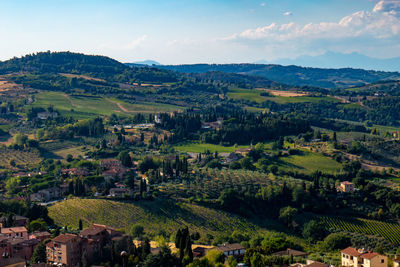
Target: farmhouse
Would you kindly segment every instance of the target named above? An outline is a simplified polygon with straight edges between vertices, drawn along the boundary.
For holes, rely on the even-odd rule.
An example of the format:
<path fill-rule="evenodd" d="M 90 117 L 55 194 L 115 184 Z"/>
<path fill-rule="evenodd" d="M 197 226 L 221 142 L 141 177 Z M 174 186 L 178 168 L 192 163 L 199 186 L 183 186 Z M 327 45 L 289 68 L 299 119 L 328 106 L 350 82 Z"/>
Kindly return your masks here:
<path fill-rule="evenodd" d="M 223 245 L 219 246 L 218 245 L 215 249 L 224 253 L 225 256 L 240 256 L 244 255 L 245 251 L 245 249 L 243 246 L 238 243 L 231 244 L 225 243 Z"/>
<path fill-rule="evenodd" d="M 59 187 L 54 187 L 50 188 L 41 190 L 36 193 L 30 195 L 30 200 L 34 202 L 47 202 L 54 199 L 60 198 L 61 194 L 61 191 Z"/>
<path fill-rule="evenodd" d="M 7 228 L 1 228 L 1 234 L 9 238 L 20 238 L 26 240 L 28 239 L 28 232 L 26 228 L 24 227 L 11 227 Z"/>
<path fill-rule="evenodd" d="M 111 188 L 110 191 L 110 196 L 113 197 L 119 197 L 132 196 L 132 190 L 128 188 Z"/>
<path fill-rule="evenodd" d="M 47 120 L 49 118 L 54 118 L 58 117 L 58 114 L 55 112 L 40 112 L 37 114 L 37 118 L 41 119 L 42 120 Z"/>
<path fill-rule="evenodd" d="M 342 266 L 357 267 L 388 267 L 388 258 L 375 252 L 367 251 L 363 249 L 358 249 L 351 247 L 349 247 L 341 251 L 341 256 Z"/>
<path fill-rule="evenodd" d="M 342 182 L 341 181 L 339 188 L 338 186 L 338 191 L 345 193 L 351 193 L 355 191 L 355 188 L 353 183 L 346 181 Z"/>

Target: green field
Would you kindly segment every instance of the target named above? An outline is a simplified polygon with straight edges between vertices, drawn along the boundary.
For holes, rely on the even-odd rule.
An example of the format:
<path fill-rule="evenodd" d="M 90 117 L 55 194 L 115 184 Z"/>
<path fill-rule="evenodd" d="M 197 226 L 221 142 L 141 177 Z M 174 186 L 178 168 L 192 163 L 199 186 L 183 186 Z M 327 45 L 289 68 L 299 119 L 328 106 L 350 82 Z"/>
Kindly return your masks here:
<path fill-rule="evenodd" d="M 181 110 L 184 108 L 182 107 L 165 104 L 156 103 L 140 102 L 133 104 L 125 102 L 115 99 L 96 96 L 72 96 L 58 92 L 44 92 L 36 95 L 36 101 L 31 105 L 35 107 L 43 107 L 45 108 L 51 105 L 63 115 L 72 116 L 79 119 L 101 115 L 108 116 L 114 113 L 117 114 L 151 113 L 158 112 L 167 112 Z"/>
<path fill-rule="evenodd" d="M 252 101 L 257 103 L 261 103 L 268 100 L 273 101 L 279 104 L 296 103 L 312 102 L 313 103 L 319 102 L 323 100 L 333 102 L 340 102 L 340 100 L 332 97 L 321 97 L 299 96 L 294 97 L 274 96 L 261 96 L 262 91 L 258 90 L 244 89 L 230 89 L 227 94 L 228 98 L 239 100 L 245 100 Z"/>
<path fill-rule="evenodd" d="M 128 230 L 132 224 L 138 224 L 142 225 L 147 233 L 154 236 L 161 230 L 171 233 L 175 232 L 179 227 L 188 226 L 192 232 L 198 231 L 201 236 L 200 241 L 204 241 L 206 234 L 210 234 L 216 237 L 222 234 L 230 234 L 235 230 L 249 234 L 250 236 L 265 233 L 267 230 L 240 217 L 223 212 L 192 204 L 178 203 L 174 201 L 159 200 L 155 201 L 124 202 L 108 200 L 72 198 L 55 204 L 49 207 L 49 216 L 54 220 L 56 224 L 70 227 L 77 229 L 80 218 L 83 221 L 85 226 L 95 223 L 106 224 L 116 228 Z"/>
<path fill-rule="evenodd" d="M 204 143 L 206 144 L 200 143 L 184 143 L 186 144 L 181 144 L 174 147 L 175 150 L 185 152 L 199 153 L 203 153 L 208 150 L 209 151 L 213 153 L 215 152 L 222 153 L 229 153 L 241 148 L 247 148 L 250 146 L 226 146 L 210 144 Z"/>
<path fill-rule="evenodd" d="M 302 150 L 302 154 L 298 155 L 293 155 L 285 157 L 280 157 L 281 165 L 278 167 L 285 170 L 296 171 L 306 173 L 311 173 L 318 170 L 323 172 L 330 173 L 340 172 L 342 165 L 336 161 L 330 158 L 323 155 L 304 150 Z"/>
<path fill-rule="evenodd" d="M 320 219 L 327 225 L 328 229 L 343 230 L 343 231 L 354 232 L 362 233 L 372 235 L 377 235 L 382 237 L 395 244 L 400 245 L 400 224 L 388 223 L 379 221 L 363 219 L 359 218 L 355 219 L 350 219 L 338 217 L 329 217 L 325 216 Z"/>

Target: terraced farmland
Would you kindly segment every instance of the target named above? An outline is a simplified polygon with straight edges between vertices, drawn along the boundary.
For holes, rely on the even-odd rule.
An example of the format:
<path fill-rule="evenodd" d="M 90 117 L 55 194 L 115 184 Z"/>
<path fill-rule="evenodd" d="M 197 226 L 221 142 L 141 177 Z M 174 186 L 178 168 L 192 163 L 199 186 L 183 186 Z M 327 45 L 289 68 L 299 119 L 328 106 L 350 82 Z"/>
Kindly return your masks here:
<path fill-rule="evenodd" d="M 355 232 L 362 233 L 370 235 L 377 235 L 382 237 L 395 244 L 400 245 L 400 224 L 382 222 L 380 221 L 370 220 L 358 218 L 356 219 L 348 219 L 337 217 L 329 217 L 325 216 L 320 219 L 326 224 L 329 229 L 344 230 L 342 231 Z"/>

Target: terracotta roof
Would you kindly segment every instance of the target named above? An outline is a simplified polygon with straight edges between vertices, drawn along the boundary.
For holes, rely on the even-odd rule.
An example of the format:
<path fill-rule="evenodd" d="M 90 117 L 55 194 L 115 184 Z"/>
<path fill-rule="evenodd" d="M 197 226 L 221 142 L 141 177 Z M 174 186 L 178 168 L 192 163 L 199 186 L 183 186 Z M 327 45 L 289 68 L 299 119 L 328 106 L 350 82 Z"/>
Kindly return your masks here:
<path fill-rule="evenodd" d="M 325 264 L 320 262 L 315 261 L 311 263 L 307 265 L 305 266 L 307 267 L 325 267 Z"/>
<path fill-rule="evenodd" d="M 363 254 L 360 256 L 360 258 L 371 259 L 375 257 L 381 255 L 375 252 L 368 252 Z"/>
<path fill-rule="evenodd" d="M 224 244 L 221 246 L 216 247 L 216 249 L 221 251 L 223 252 L 235 250 L 239 250 L 244 249 L 244 247 L 238 243 L 233 243 L 235 244 Z"/>
<path fill-rule="evenodd" d="M 77 238 L 77 236 L 73 234 L 62 234 L 58 236 L 53 239 L 52 241 L 62 243 L 66 243 L 76 238 Z"/>
<path fill-rule="evenodd" d="M 356 257 L 360 256 L 360 255 L 364 253 L 360 252 L 356 249 L 352 247 L 349 247 L 341 251 L 341 253 L 349 255 Z"/>
<path fill-rule="evenodd" d="M 30 234 L 33 236 L 39 237 L 44 236 L 50 236 L 51 234 L 49 232 L 45 231 L 41 232 L 34 232 Z"/>
<path fill-rule="evenodd" d="M 1 228 L 1 233 L 4 234 L 9 234 L 16 233 L 27 232 L 27 229 L 24 227 L 11 227 L 9 228 Z"/>
<path fill-rule="evenodd" d="M 80 235 L 83 236 L 93 236 L 98 234 L 107 229 L 105 226 L 99 225 L 93 225 L 93 226 L 89 228 L 82 231 L 81 231 Z"/>
<path fill-rule="evenodd" d="M 352 185 L 353 183 L 348 181 L 344 181 L 342 182 L 341 183 L 341 184 L 345 184 Z"/>

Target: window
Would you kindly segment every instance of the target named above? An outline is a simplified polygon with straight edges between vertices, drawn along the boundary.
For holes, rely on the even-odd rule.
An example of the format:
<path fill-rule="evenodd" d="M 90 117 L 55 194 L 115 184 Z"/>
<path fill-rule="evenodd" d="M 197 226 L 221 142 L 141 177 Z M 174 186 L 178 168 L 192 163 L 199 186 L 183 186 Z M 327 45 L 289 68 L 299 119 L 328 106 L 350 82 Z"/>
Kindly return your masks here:
<path fill-rule="evenodd" d="M 384 259 L 381 259 L 381 263 L 384 263 Z"/>

